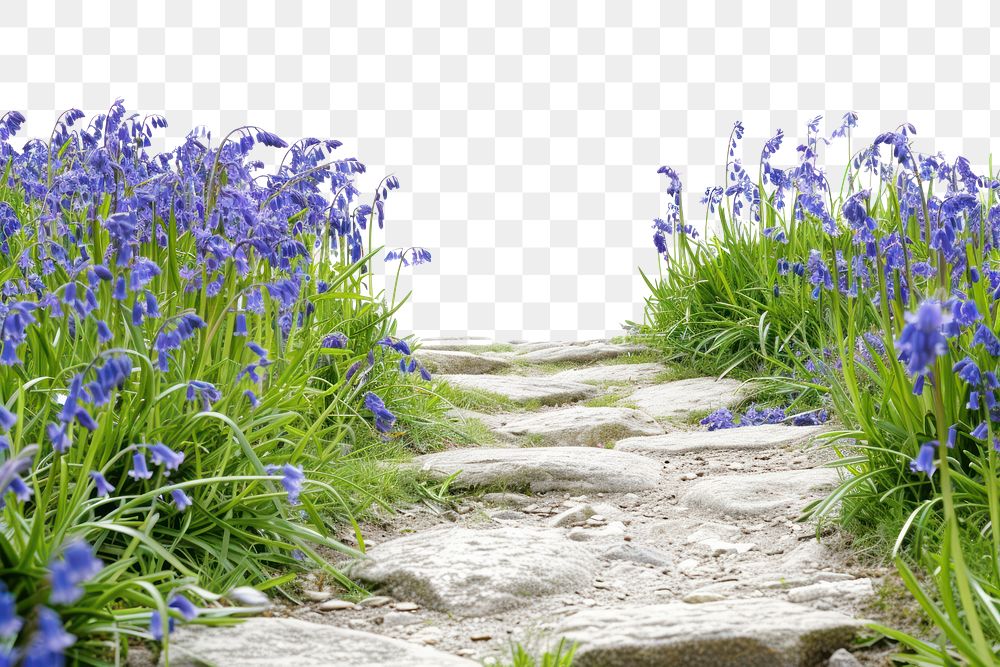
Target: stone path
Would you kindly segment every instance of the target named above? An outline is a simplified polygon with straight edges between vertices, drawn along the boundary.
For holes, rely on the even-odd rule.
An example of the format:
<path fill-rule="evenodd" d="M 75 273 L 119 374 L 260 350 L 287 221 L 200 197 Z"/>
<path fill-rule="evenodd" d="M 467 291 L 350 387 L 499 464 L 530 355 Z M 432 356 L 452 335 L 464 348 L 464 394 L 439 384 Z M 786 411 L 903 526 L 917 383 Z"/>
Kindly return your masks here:
<path fill-rule="evenodd" d="M 219 665 L 298 664 L 472 665 L 507 656 L 514 641 L 539 652 L 565 638 L 578 644 L 574 665 L 583 667 L 650 666 L 809 666 L 854 659 L 843 651 L 863 627 L 858 618 L 875 589 L 870 570 L 860 570 L 834 537 L 817 542 L 815 526 L 796 521 L 803 506 L 827 492 L 838 479 L 825 450 L 805 447 L 823 428 L 776 425 L 707 432 L 694 424 L 696 415 L 743 400 L 746 389 L 734 381 L 705 378 L 661 381 L 667 370 L 636 347 L 603 342 L 493 346 L 487 340 L 457 339 L 431 342 L 416 354 L 456 387 L 490 392 L 527 407 L 501 415 L 456 411 L 464 419 L 480 419 L 496 436 L 495 442 L 418 456 L 411 465 L 430 480 L 451 479 L 451 489 L 468 494 L 450 511 L 421 505 L 404 508 L 381 524 L 365 526 L 368 558 L 336 564 L 373 591 L 373 596 L 356 604 L 339 599 L 315 577 L 302 581 L 305 604 L 276 609 L 275 616 L 227 629 L 186 629 L 172 642 L 174 657 L 205 652 Z"/>

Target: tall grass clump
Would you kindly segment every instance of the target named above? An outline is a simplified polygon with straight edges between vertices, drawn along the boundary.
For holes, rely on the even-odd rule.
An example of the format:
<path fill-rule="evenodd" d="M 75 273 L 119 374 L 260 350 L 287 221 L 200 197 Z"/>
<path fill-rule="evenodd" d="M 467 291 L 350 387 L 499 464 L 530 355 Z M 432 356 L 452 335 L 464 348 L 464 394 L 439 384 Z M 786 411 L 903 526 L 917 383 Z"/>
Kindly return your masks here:
<path fill-rule="evenodd" d="M 916 638 L 882 627 L 912 650 L 900 659 L 919 665 L 993 665 L 1000 646 L 1000 469 L 998 465 L 1000 407 L 997 403 L 1000 311 L 1000 207 L 995 196 L 1000 179 L 975 173 L 968 159 L 918 153 L 912 148 L 913 126 L 905 124 L 850 154 L 850 134 L 857 117 L 851 112 L 829 139 L 847 139 L 850 161 L 836 191 L 817 161 L 824 139 L 814 118 L 794 166 L 780 169 L 771 162 L 784 136 L 780 132 L 764 145 L 759 173 L 752 179 L 736 155 L 743 129 L 738 122 L 730 141 L 726 188 L 708 188 L 703 202 L 719 216 L 719 234 L 698 239 L 680 208 L 680 178 L 664 166 L 672 199 L 666 220 L 656 220 L 654 241 L 664 261 L 662 276 L 652 279 L 644 332 L 673 354 L 696 359 L 720 372 L 742 369 L 768 374 L 790 393 L 815 395 L 834 408 L 844 428 L 829 435 L 845 480 L 831 496 L 809 510 L 814 516 L 835 517 L 860 534 L 892 536 L 886 545 L 916 600 L 941 632 L 937 637 Z"/>
<path fill-rule="evenodd" d="M 366 168 L 355 157 L 335 158 L 338 141 L 306 139 L 290 145 L 260 127 L 238 127 L 216 143 L 206 131 L 194 131 L 172 152 L 149 154 L 150 137 L 167 123 L 161 116 L 128 114 L 120 101 L 87 122 L 78 109 L 61 114 L 47 139 L 11 146 L 25 119 L 13 111 L 0 120 L 0 495 L 0 664 L 123 663 L 130 636 L 164 642 L 177 622 L 225 622 L 234 613 L 266 601 L 252 590 L 284 585 L 306 564 L 329 568 L 317 549 L 348 549 L 330 535 L 386 493 L 372 471 L 373 459 L 398 455 L 412 432 L 431 427 L 442 411 L 406 341 L 395 336 L 394 305 L 373 289 L 372 264 L 381 259 L 372 231 L 383 226 L 385 200 L 400 184 L 391 176 L 382 180 L 372 198 L 364 198 L 355 180 Z M 278 167 L 268 172 L 252 154 L 256 147 L 286 149 Z M 422 248 L 389 252 L 386 260 L 417 264 L 430 258 Z"/>

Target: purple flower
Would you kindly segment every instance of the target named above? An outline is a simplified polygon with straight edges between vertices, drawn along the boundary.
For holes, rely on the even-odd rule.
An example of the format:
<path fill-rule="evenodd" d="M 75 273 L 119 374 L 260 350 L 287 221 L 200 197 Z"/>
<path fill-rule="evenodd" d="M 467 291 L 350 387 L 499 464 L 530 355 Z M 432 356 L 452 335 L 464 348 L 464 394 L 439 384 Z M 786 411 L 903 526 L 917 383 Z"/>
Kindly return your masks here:
<path fill-rule="evenodd" d="M 984 324 L 980 324 L 975 333 L 972 340 L 972 345 L 982 345 L 992 357 L 1000 356 L 1000 340 L 993 331 Z"/>
<path fill-rule="evenodd" d="M 900 361 L 906 363 L 910 373 L 915 375 L 925 372 L 937 357 L 946 353 L 948 348 L 947 341 L 941 330 L 946 321 L 939 302 L 935 301 L 924 301 L 915 313 L 906 313 L 906 323 L 896 345 Z"/>
<path fill-rule="evenodd" d="M 198 615 L 198 609 L 184 595 L 178 594 L 173 594 L 169 600 L 168 607 L 179 612 L 182 617 L 185 621 L 193 621 Z"/>
<path fill-rule="evenodd" d="M 241 337 L 247 336 L 247 322 L 245 313 L 241 312 L 236 314 L 233 335 Z"/>
<path fill-rule="evenodd" d="M 178 469 L 179 465 L 183 462 L 185 457 L 184 452 L 175 452 L 168 447 L 161 443 L 156 443 L 148 447 L 151 455 L 151 460 L 154 465 L 163 465 L 167 474 L 171 471 Z"/>
<path fill-rule="evenodd" d="M 202 405 L 202 411 L 208 411 L 213 403 L 217 402 L 221 398 L 221 394 L 215 386 L 207 382 L 196 380 L 191 380 L 188 384 L 186 395 L 188 401 L 192 401 L 200 400 Z"/>
<path fill-rule="evenodd" d="M 287 463 L 280 467 L 271 465 L 266 468 L 268 474 L 273 474 L 280 471 L 282 475 L 281 483 L 287 493 L 288 500 L 291 505 L 295 505 L 299 504 L 299 499 L 305 478 L 302 466 L 295 466 Z"/>
<path fill-rule="evenodd" d="M 26 667 L 54 667 L 64 664 L 63 657 L 65 649 L 73 645 L 76 640 L 75 636 L 65 631 L 59 614 L 46 607 L 39 607 L 37 615 L 37 625 L 36 630 L 25 652 L 22 664 Z"/>
<path fill-rule="evenodd" d="M 792 418 L 791 423 L 794 426 L 807 426 L 820 425 L 829 420 L 828 412 L 824 409 L 808 412 L 797 415 Z"/>
<path fill-rule="evenodd" d="M 380 432 L 385 433 L 389 432 L 392 428 L 396 421 L 396 417 L 387 409 L 381 398 L 371 392 L 367 392 L 365 396 L 364 403 L 365 407 L 375 415 L 376 421 L 376 427 Z"/>
<path fill-rule="evenodd" d="M 13 595 L 7 591 L 6 587 L 0 581 L 0 637 L 11 637 L 16 635 L 22 627 L 23 623 L 22 619 L 16 614 L 16 601 Z"/>
<path fill-rule="evenodd" d="M 922 445 L 916 458 L 910 462 L 910 468 L 913 473 L 920 472 L 925 473 L 928 477 L 933 476 L 936 469 L 935 458 L 936 448 L 938 443 L 936 440 L 927 442 Z"/>
<path fill-rule="evenodd" d="M 100 497 L 106 497 L 116 488 L 107 481 L 101 472 L 97 471 L 92 471 L 88 474 L 94 482 L 96 494 Z"/>
<path fill-rule="evenodd" d="M 193 502 L 189 496 L 181 489 L 173 489 L 171 493 L 172 500 L 176 508 L 180 512 L 184 512 L 187 508 L 193 504 Z"/>
<path fill-rule="evenodd" d="M 252 408 L 257 408 L 260 403 L 259 399 L 253 391 L 248 389 L 243 392 L 244 397 L 249 401 Z"/>
<path fill-rule="evenodd" d="M 87 543 L 80 541 L 74 541 L 65 547 L 62 560 L 49 562 L 51 588 L 50 601 L 54 604 L 71 604 L 77 601 L 83 594 L 83 590 L 80 585 L 98 574 L 103 568 L 103 563 L 94 556 L 92 548 Z"/>
<path fill-rule="evenodd" d="M 702 425 L 707 426 L 709 431 L 724 429 L 735 428 L 736 426 L 733 413 L 728 408 L 721 408 L 708 415 L 699 422 Z"/>
<path fill-rule="evenodd" d="M 335 332 L 328 335 L 322 340 L 322 347 L 334 349 L 345 349 L 348 343 L 348 339 L 346 335 L 340 332 Z"/>
<path fill-rule="evenodd" d="M 126 474 L 136 480 L 143 479 L 149 479 L 152 477 L 152 473 L 148 468 L 144 451 L 138 450 L 133 455 L 133 464 L 132 469 Z"/>
<path fill-rule="evenodd" d="M 4 406 L 0 403 L 0 430 L 5 433 L 9 432 L 11 428 L 17 423 L 17 417 Z"/>
<path fill-rule="evenodd" d="M 954 365 L 952 369 L 962 380 L 971 385 L 975 386 L 979 386 L 982 381 L 981 371 L 975 361 L 971 357 L 967 356 Z"/>
<path fill-rule="evenodd" d="M 163 626 L 163 618 L 158 610 L 154 610 L 150 616 L 150 633 L 155 641 L 161 641 L 164 639 Z M 167 616 L 167 634 L 172 633 L 175 627 L 175 619 Z"/>

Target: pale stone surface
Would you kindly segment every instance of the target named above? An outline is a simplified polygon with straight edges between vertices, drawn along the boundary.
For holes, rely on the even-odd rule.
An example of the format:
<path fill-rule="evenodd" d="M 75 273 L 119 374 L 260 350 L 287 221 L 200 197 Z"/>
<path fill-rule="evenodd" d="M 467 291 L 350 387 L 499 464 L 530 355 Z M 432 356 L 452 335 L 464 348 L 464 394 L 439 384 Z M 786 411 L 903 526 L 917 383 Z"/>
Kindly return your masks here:
<path fill-rule="evenodd" d="M 494 529 L 472 529 L 446 526 L 402 537 L 371 548 L 366 559 L 349 563 L 344 572 L 396 597 L 415 601 L 428 608 L 462 617 L 485 616 L 525 605 L 537 598 L 575 590 L 590 583 L 598 561 L 590 552 L 566 539 L 560 531 L 527 527 L 505 527 Z"/>
<path fill-rule="evenodd" d="M 839 613 L 816 610 L 780 600 L 746 599 L 708 602 L 697 604 L 677 603 L 583 611 L 572 615 L 560 624 L 555 635 L 579 643 L 573 667 L 592 667 L 618 665 L 653 667 L 780 667 L 812 666 L 821 663 L 835 650 L 848 644 L 863 624 Z"/>
<path fill-rule="evenodd" d="M 742 383 L 728 379 L 716 380 L 712 378 L 694 378 L 656 385 L 640 389 L 624 399 L 623 403 L 633 405 L 655 417 L 671 417 L 682 416 L 695 411 L 710 411 L 733 404 L 740 399 L 739 389 Z"/>
<path fill-rule="evenodd" d="M 374 634 L 327 625 L 316 624 L 295 618 L 251 618 L 238 625 L 226 627 L 179 625 L 170 638 L 170 666 L 175 667 L 193 667 L 209 664 L 219 667 L 324 667 L 334 664 L 356 667 L 475 667 L 478 663 L 424 646 Z M 161 655 L 161 665 L 166 662 Z"/>
<path fill-rule="evenodd" d="M 656 436 L 626 438 L 616 443 L 614 449 L 623 451 L 642 452 L 661 452 L 667 454 L 678 454 L 692 452 L 732 450 L 749 451 L 795 445 L 803 442 L 824 430 L 823 426 L 788 426 L 777 424 L 707 431 L 674 432 Z"/>
<path fill-rule="evenodd" d="M 470 389 L 500 395 L 518 403 L 522 403 L 536 400 L 546 405 L 555 405 L 592 397 L 600 391 L 594 386 L 575 382 L 557 381 L 547 377 L 531 377 L 492 375 L 477 375 L 457 374 L 455 375 L 441 375 L 440 378 L 462 389 Z"/>
<path fill-rule="evenodd" d="M 874 588 L 869 577 L 851 580 L 835 581 L 825 581 L 790 589 L 787 594 L 789 601 L 794 602 L 808 602 L 820 599 L 850 600 L 855 601 L 863 600 L 874 595 Z"/>
<path fill-rule="evenodd" d="M 594 362 L 623 355 L 624 354 L 640 352 L 646 350 L 643 346 L 614 344 L 603 342 L 594 342 L 585 344 L 567 345 L 539 349 L 518 355 L 520 359 L 537 363 L 570 362 Z"/>
<path fill-rule="evenodd" d="M 436 478 L 444 478 L 459 472 L 452 485 L 457 488 L 475 488 L 504 487 L 522 489 L 526 488 L 536 493 L 553 491 L 588 492 L 626 492 L 653 488 L 661 477 L 661 466 L 655 460 L 633 454 L 597 448 L 563 447 L 539 447 L 535 448 L 460 448 L 421 456 L 414 459 L 414 466 Z"/>
<path fill-rule="evenodd" d="M 563 408 L 528 414 L 500 415 L 495 430 L 504 435 L 517 436 L 539 436 L 543 442 L 564 445 L 602 446 L 628 436 L 663 434 L 663 429 L 649 416 L 639 411 L 626 408 L 572 406 Z"/>
<path fill-rule="evenodd" d="M 433 349 L 420 349 L 415 355 L 419 361 L 432 373 L 447 374 L 483 374 L 492 373 L 509 368 L 511 363 L 499 355 L 480 354 L 464 351 L 443 350 Z"/>
<path fill-rule="evenodd" d="M 658 363 L 640 363 L 634 364 L 597 365 L 558 372 L 551 376 L 553 379 L 576 382 L 617 383 L 641 382 L 651 380 L 667 370 L 665 366 Z"/>
<path fill-rule="evenodd" d="M 841 648 L 836 651 L 831 655 L 827 664 L 827 667 L 862 667 L 862 663 L 849 652 L 845 649 Z"/>
<path fill-rule="evenodd" d="M 721 515 L 741 516 L 775 514 L 782 510 L 798 511 L 811 500 L 831 490 L 839 478 L 835 470 L 828 468 L 811 469 L 711 477 L 700 479 L 689 486 L 689 491 L 680 499 L 683 504 L 709 510 Z"/>
<path fill-rule="evenodd" d="M 468 337 L 445 337 L 441 338 L 422 338 L 420 341 L 421 349 L 426 349 L 431 348 L 439 350 L 462 350 L 466 348 L 484 348 L 495 344 L 493 340 L 487 338 L 477 337 L 472 338 Z"/>

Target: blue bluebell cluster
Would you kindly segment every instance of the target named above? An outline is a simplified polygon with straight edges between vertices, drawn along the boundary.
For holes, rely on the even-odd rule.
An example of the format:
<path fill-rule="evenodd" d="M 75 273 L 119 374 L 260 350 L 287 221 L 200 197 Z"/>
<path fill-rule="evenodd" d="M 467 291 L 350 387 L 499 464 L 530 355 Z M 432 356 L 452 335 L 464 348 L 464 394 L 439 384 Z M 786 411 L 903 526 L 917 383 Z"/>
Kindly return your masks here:
<path fill-rule="evenodd" d="M 735 414 L 727 408 L 721 408 L 714 411 L 698 422 L 710 431 L 742 427 L 749 427 L 767 424 L 778 424 L 787 422 L 795 426 L 819 425 L 825 423 L 829 417 L 828 412 L 824 409 L 810 411 L 793 415 L 789 417 L 786 413 L 786 409 L 781 407 L 759 408 L 755 405 L 751 405 L 742 415 Z"/>

